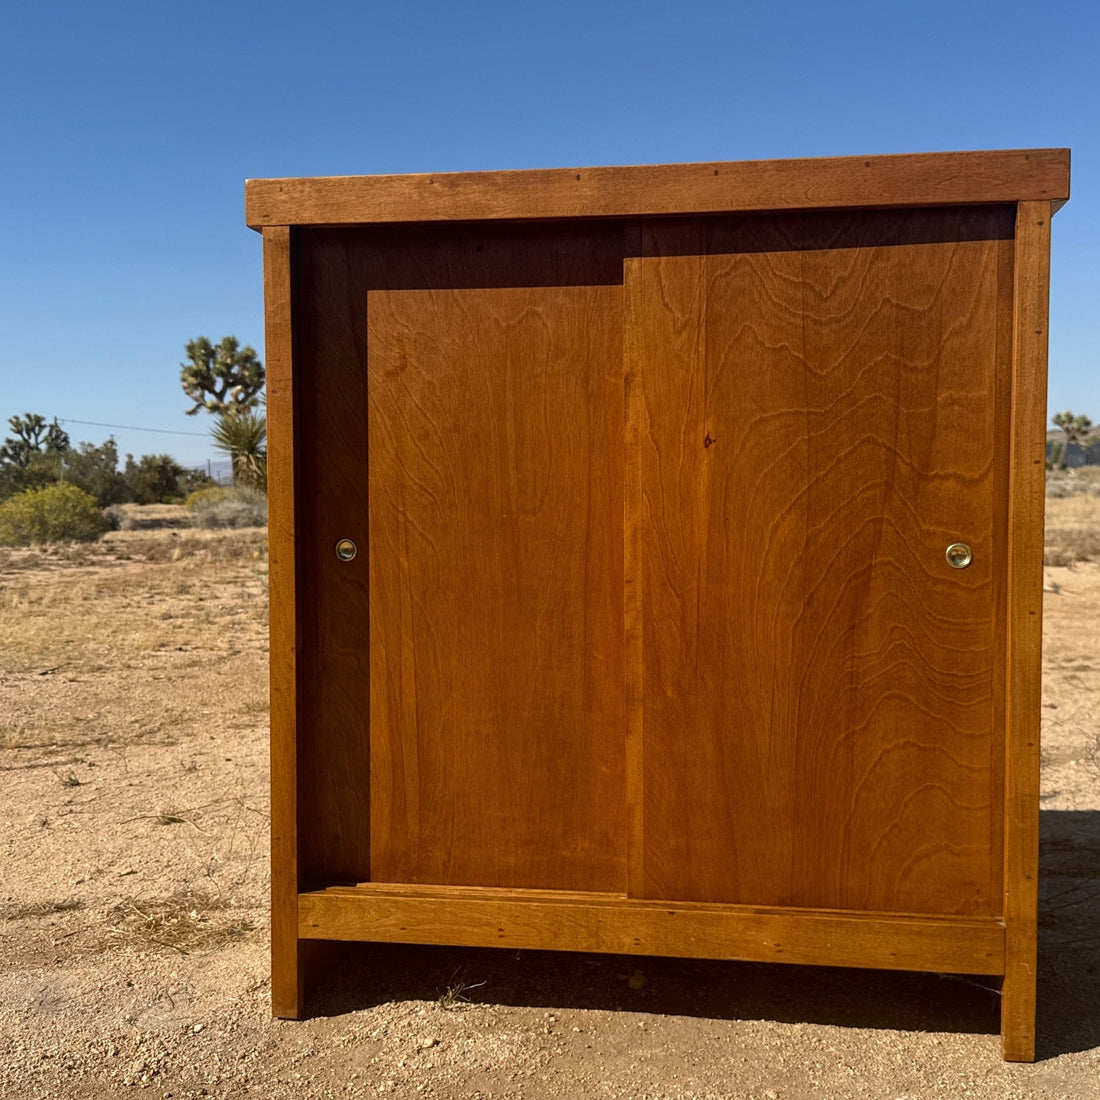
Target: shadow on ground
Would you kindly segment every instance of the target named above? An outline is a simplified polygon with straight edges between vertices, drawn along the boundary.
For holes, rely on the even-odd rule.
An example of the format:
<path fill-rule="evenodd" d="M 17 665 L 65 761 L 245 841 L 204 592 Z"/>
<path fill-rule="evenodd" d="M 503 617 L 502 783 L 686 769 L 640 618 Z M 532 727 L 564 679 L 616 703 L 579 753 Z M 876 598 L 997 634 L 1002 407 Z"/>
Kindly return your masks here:
<path fill-rule="evenodd" d="M 1038 1005 L 1038 1057 L 1046 1058 L 1100 1047 L 1100 810 L 1045 810 L 1040 815 L 1040 870 Z"/>
<path fill-rule="evenodd" d="M 316 962 L 316 978 L 307 1001 L 308 1016 L 336 1015 L 390 1001 L 458 998 L 472 1002 L 551 1009 L 593 1009 L 713 1018 L 826 1024 L 844 1027 L 989 1034 L 999 1031 L 999 979 L 813 967 L 624 956 L 377 944 L 322 944 Z M 1040 910 L 1038 1053 L 1040 1060 L 1100 1046 L 1100 811 L 1043 811 L 1041 818 L 1042 883 Z M 632 989 L 630 979 L 638 971 L 646 978 L 643 988 Z"/>

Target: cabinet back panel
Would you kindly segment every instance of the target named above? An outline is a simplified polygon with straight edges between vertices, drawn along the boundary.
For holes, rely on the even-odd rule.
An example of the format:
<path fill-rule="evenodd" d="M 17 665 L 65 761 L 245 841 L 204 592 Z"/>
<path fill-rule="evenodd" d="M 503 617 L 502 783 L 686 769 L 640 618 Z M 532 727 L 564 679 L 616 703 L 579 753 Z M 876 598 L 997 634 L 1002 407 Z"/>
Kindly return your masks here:
<path fill-rule="evenodd" d="M 883 911 L 992 914 L 1000 908 L 1005 473 L 1013 210 L 1001 207 L 754 217 L 646 223 L 625 269 L 628 383 L 636 392 L 631 418 L 639 443 L 637 486 L 627 508 L 632 581 L 641 591 L 641 644 L 628 664 L 628 697 L 640 699 L 641 733 L 629 765 L 641 788 L 632 826 L 640 864 L 631 875 L 632 892 L 648 897 Z M 975 561 L 964 571 L 948 566 L 944 548 L 958 540 L 972 545 Z"/>

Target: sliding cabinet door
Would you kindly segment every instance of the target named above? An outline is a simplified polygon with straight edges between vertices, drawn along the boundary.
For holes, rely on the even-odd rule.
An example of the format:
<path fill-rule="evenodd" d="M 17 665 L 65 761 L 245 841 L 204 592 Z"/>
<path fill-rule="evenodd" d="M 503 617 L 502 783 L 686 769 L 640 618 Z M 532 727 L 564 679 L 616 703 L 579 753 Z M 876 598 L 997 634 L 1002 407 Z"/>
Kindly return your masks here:
<path fill-rule="evenodd" d="M 625 879 L 622 611 L 623 567 L 622 228 L 601 226 L 439 228 L 382 230 L 361 233 L 354 262 L 363 267 L 365 295 L 356 303 L 365 336 L 369 497 L 371 878 L 376 881 L 622 891 Z"/>
<path fill-rule="evenodd" d="M 630 893 L 641 897 L 903 912 L 989 914 L 1000 908 L 1005 516 L 1013 213 L 1008 207 L 748 217 L 644 223 L 625 263 L 628 392 L 626 678 L 630 731 Z M 954 542 L 970 546 L 972 564 L 954 569 L 944 552 Z"/>

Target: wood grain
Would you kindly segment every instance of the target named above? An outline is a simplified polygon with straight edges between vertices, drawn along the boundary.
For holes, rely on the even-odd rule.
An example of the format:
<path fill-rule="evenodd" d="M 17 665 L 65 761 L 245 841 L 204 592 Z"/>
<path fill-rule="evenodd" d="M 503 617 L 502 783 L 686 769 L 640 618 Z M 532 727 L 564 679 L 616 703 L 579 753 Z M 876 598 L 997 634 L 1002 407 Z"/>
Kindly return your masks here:
<path fill-rule="evenodd" d="M 641 222 L 630 224 L 624 237 L 624 412 L 625 416 L 624 499 L 624 662 L 627 873 L 626 893 L 636 897 L 645 895 L 645 873 L 644 624 L 645 620 L 642 545 L 644 499 L 643 488 L 642 444 L 646 431 L 646 409 L 637 369 L 640 359 L 639 336 L 642 330 L 638 310 L 644 305 L 633 291 L 636 283 L 632 259 L 640 253 L 642 238 Z"/>
<path fill-rule="evenodd" d="M 299 451 L 299 524 L 302 716 L 299 749 L 299 807 L 301 876 L 308 887 L 370 878 L 369 696 L 369 645 L 368 548 L 366 332 L 362 309 L 368 292 L 353 246 L 340 235 L 298 230 L 296 254 L 297 292 L 298 415 L 302 441 Z M 346 537 L 355 541 L 360 550 L 354 561 L 342 562 L 335 556 L 336 541 Z"/>
<path fill-rule="evenodd" d="M 297 770 L 299 621 L 297 611 L 296 568 L 294 385 L 290 230 L 286 227 L 265 228 L 263 253 L 268 411 L 268 521 L 269 562 L 271 839 L 272 855 L 271 891 L 272 1011 L 275 1016 L 296 1017 L 301 1013 L 302 992 L 298 945 L 298 893 L 302 886 L 298 877 Z"/>
<path fill-rule="evenodd" d="M 300 935 L 306 939 L 358 939 L 375 941 L 603 952 L 967 973 L 998 974 L 1003 969 L 1004 927 L 996 918 L 945 918 L 638 901 L 602 896 L 507 890 L 411 889 L 407 892 L 365 886 L 357 890 L 345 889 L 303 894 L 300 900 Z"/>
<path fill-rule="evenodd" d="M 644 894 L 653 897 L 869 910 L 997 915 L 1001 880 L 991 855 L 1000 767 L 993 731 L 992 668 L 1000 656 L 993 593 L 995 495 L 992 409 L 997 403 L 999 302 L 1012 288 L 1002 283 L 1001 242 L 1013 234 L 1010 210 L 988 209 L 898 214 L 795 215 L 649 225 L 640 255 L 626 265 L 627 316 L 640 326 L 627 367 L 644 395 L 642 568 L 644 619 Z M 973 545 L 974 565 L 956 572 L 944 560 L 945 547 L 956 540 Z"/>
<path fill-rule="evenodd" d="M 1069 192 L 1069 150 L 1042 149 L 684 164 L 439 174 L 252 180 L 246 182 L 246 218 L 254 229 L 270 224 L 324 224 L 612 217 L 865 206 L 897 207 L 1067 199 Z"/>
<path fill-rule="evenodd" d="M 249 221 L 264 228 L 270 452 L 273 1012 L 300 1015 L 307 954 L 327 939 L 494 945 L 1003 974 L 1002 1031 L 1006 1059 L 1034 1057 L 1039 680 L 1049 215 L 1068 194 L 1068 151 L 1036 151 L 249 183 Z M 971 544 L 974 564 L 952 571 L 943 552 L 955 540 Z M 354 562 L 335 559 L 340 537 L 358 542 Z"/>
<path fill-rule="evenodd" d="M 1035 1029 L 1043 556 L 1046 424 L 1047 322 L 1049 287 L 1050 207 L 1045 203 L 1021 202 L 1017 210 L 1014 298 L 1015 327 L 1011 424 L 1011 481 L 1008 531 L 1007 708 L 1005 778 L 1005 832 L 1004 915 L 1006 926 L 1005 976 L 1002 991 L 1002 1044 L 1006 1060 L 1033 1061 L 1035 1054 Z"/>
<path fill-rule="evenodd" d="M 621 890 L 624 884 L 623 519 L 621 228 L 588 229 L 374 233 L 365 247 L 371 272 L 366 312 L 370 455 L 371 876 L 374 880 Z"/>

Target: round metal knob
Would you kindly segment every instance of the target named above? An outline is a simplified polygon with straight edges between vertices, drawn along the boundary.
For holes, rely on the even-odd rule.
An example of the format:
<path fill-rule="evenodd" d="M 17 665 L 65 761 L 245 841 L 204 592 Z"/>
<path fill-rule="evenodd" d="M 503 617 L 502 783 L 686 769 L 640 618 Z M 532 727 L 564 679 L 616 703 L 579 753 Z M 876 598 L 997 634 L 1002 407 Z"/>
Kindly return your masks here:
<path fill-rule="evenodd" d="M 356 543 L 352 540 L 347 538 L 343 538 L 338 541 L 335 546 L 335 553 L 338 559 L 342 562 L 348 562 L 355 558 L 357 551 Z"/>
<path fill-rule="evenodd" d="M 971 564 L 973 557 L 971 549 L 967 544 L 961 543 L 953 543 L 947 547 L 945 554 L 947 562 L 955 569 L 965 569 Z"/>

